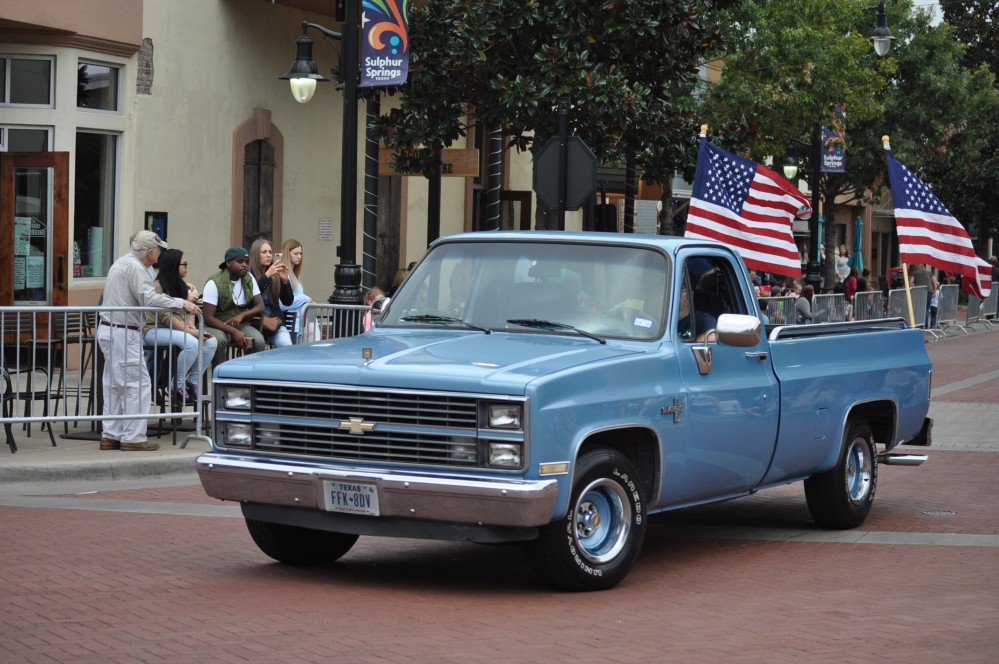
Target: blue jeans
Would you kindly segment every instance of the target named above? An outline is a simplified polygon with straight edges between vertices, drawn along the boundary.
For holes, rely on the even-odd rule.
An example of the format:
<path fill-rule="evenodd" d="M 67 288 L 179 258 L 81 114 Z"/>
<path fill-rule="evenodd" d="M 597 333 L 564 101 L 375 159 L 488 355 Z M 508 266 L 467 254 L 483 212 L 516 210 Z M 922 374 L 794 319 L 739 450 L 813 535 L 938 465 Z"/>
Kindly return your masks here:
<path fill-rule="evenodd" d="M 275 333 L 267 338 L 268 342 L 275 348 L 284 347 L 293 345 L 292 339 L 288 330 L 282 325 Z"/>
<path fill-rule="evenodd" d="M 198 339 L 185 331 L 162 327 L 150 329 L 144 336 L 144 341 L 147 346 L 164 346 L 171 345 L 181 349 L 177 356 L 176 378 L 177 386 L 182 387 L 187 382 L 194 386 L 199 386 L 201 376 L 210 366 L 216 351 L 217 341 L 213 338 L 204 339 L 201 352 L 201 372 L 197 371 L 198 365 Z"/>

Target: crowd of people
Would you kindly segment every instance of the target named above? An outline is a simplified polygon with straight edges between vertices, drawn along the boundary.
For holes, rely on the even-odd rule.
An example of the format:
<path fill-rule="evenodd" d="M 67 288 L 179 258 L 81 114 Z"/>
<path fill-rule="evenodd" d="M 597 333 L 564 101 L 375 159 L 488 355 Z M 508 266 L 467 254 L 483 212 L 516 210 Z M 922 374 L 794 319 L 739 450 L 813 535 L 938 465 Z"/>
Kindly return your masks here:
<path fill-rule="evenodd" d="M 803 280 L 782 281 L 778 278 L 758 275 L 754 270 L 750 271 L 758 298 L 794 297 L 794 322 L 799 324 L 817 322 L 818 317 L 812 306 L 813 297 L 816 293 L 813 286 L 804 284 Z M 826 292 L 843 295 L 847 307 L 846 316 L 848 320 L 853 318 L 853 309 L 856 294 L 877 290 L 868 268 L 861 270 L 851 264 L 849 251 L 845 245 L 840 245 L 835 258 L 835 283 Z M 958 283 L 952 275 L 933 270 L 927 265 L 909 265 L 908 270 L 909 287 L 925 286 L 928 294 L 925 322 L 925 327 L 932 328 L 936 327 L 941 292 L 940 287 L 944 285 Z M 890 289 L 903 288 L 905 284 L 900 274 L 894 280 L 889 276 L 882 290 L 886 297 Z M 990 257 L 994 275 L 999 275 L 995 257 Z M 823 245 L 821 251 L 824 260 L 825 250 Z"/>
<path fill-rule="evenodd" d="M 301 280 L 304 252 L 302 242 L 288 238 L 277 253 L 269 239 L 254 240 L 249 250 L 240 246 L 229 247 L 217 271 L 208 278 L 201 292 L 189 278 L 189 260 L 182 250 L 172 249 L 152 231 L 140 231 L 130 238 L 130 251 L 115 261 L 108 273 L 101 304 L 111 307 L 159 307 L 170 311 L 156 313 L 100 311 L 97 339 L 106 360 L 103 379 L 104 415 L 141 415 L 147 413 L 152 397 L 150 348 L 175 347 L 173 385 L 168 386 L 172 403 L 180 405 L 196 404 L 208 369 L 228 358 L 232 347 L 251 354 L 272 347 L 290 346 L 301 338 L 300 311 L 311 301 Z M 148 440 L 146 418 L 104 420 L 100 450 L 156 450 L 159 444 Z M 380 290 L 373 288 L 365 302 L 384 297 Z M 203 334 L 197 317 L 203 317 Z"/>

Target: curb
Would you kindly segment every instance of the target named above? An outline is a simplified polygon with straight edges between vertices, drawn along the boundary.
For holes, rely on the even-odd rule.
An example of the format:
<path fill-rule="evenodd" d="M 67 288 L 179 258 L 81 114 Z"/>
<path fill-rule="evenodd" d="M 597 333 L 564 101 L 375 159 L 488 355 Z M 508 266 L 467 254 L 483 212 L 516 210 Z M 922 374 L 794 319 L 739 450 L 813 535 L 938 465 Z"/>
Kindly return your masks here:
<path fill-rule="evenodd" d="M 0 467 L 0 483 L 28 483 L 58 481 L 82 481 L 105 480 L 138 479 L 152 476 L 161 477 L 173 475 L 196 475 L 195 456 L 185 456 L 183 457 L 163 457 L 144 460 L 111 460 L 95 462 L 81 462 L 21 464 Z"/>

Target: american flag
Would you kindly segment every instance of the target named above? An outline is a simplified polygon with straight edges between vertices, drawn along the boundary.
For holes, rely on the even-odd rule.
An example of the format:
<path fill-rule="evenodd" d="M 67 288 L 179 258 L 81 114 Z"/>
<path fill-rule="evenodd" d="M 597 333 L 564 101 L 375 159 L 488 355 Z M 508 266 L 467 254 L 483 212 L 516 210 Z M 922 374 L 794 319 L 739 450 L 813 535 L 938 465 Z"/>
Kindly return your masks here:
<path fill-rule="evenodd" d="M 793 219 L 810 213 L 809 200 L 786 179 L 766 167 L 717 147 L 702 137 L 685 233 L 686 237 L 718 240 L 734 248 L 742 257 L 748 268 L 793 277 L 801 277 L 801 261 L 793 236 Z"/>
<path fill-rule="evenodd" d="M 894 208 L 901 260 L 906 264 L 926 264 L 949 273 L 961 275 L 962 289 L 982 299 L 987 297 L 991 289 L 991 266 L 975 254 L 974 247 L 966 230 L 924 183 L 907 168 L 886 151 L 890 187 L 894 198 Z"/>

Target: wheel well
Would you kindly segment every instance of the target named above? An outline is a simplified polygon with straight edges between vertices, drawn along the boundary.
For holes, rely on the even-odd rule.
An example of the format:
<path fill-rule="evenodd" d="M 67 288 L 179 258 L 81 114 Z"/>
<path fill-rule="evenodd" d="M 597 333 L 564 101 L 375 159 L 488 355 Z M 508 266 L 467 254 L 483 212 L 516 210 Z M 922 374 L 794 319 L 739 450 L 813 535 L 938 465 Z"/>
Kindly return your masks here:
<path fill-rule="evenodd" d="M 894 403 L 889 400 L 880 400 L 858 404 L 850 411 L 849 418 L 858 417 L 863 418 L 871 428 L 875 444 L 890 445 L 895 433 L 896 408 Z"/>
<path fill-rule="evenodd" d="M 629 458 L 641 474 L 640 478 L 646 499 L 651 499 L 654 495 L 661 465 L 658 450 L 657 438 L 649 429 L 641 427 L 632 427 L 606 430 L 592 434 L 583 441 L 578 452 L 578 457 L 593 448 L 609 448 L 617 451 Z"/>

